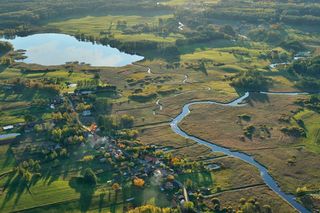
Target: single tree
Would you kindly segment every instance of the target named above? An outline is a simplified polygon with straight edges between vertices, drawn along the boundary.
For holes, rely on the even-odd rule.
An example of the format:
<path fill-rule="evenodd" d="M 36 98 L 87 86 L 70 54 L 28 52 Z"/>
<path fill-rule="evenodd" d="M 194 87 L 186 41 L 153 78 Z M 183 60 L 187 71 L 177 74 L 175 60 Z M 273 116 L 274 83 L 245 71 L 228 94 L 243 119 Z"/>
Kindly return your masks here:
<path fill-rule="evenodd" d="M 84 176 L 83 174 L 83 179 L 85 183 L 93 185 L 96 185 L 97 183 L 97 178 L 95 174 L 91 168 L 87 168 L 85 171 Z"/>

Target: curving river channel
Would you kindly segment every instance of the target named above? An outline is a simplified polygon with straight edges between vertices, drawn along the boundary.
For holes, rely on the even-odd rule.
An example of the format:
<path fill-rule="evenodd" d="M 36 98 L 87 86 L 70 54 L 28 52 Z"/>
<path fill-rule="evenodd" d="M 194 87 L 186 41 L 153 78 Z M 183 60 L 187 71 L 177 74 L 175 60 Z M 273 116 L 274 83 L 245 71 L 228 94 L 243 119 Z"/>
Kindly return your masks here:
<path fill-rule="evenodd" d="M 284 193 L 279 186 L 272 176 L 269 174 L 268 169 L 258 162 L 251 156 L 247 154 L 241 152 L 233 151 L 232 150 L 212 143 L 188 134 L 181 129 L 180 130 L 179 124 L 184 118 L 190 114 L 190 106 L 196 105 L 207 104 L 219 105 L 229 107 L 241 107 L 247 105 L 242 102 L 249 97 L 249 91 L 241 97 L 229 103 L 224 103 L 212 101 L 198 101 L 189 103 L 184 106 L 182 111 L 177 117 L 173 119 L 170 125 L 173 131 L 177 134 L 183 137 L 194 141 L 199 144 L 204 145 L 210 148 L 214 152 L 220 152 L 232 157 L 240 159 L 243 161 L 252 165 L 258 169 L 263 180 L 266 185 L 276 193 L 284 200 L 288 202 L 293 208 L 302 213 L 309 213 L 310 211 L 308 210 L 299 203 L 298 203 L 293 195 Z M 307 93 L 264 93 L 265 94 L 293 95 L 305 94 Z"/>

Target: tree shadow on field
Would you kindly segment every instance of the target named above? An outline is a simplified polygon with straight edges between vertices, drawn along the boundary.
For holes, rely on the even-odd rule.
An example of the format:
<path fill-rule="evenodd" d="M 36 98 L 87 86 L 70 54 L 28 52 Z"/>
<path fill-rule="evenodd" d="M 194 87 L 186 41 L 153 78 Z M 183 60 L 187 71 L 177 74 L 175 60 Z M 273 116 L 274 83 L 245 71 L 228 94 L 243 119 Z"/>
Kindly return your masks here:
<path fill-rule="evenodd" d="M 82 212 L 87 212 L 91 204 L 92 199 L 95 191 L 95 185 L 92 185 L 85 183 L 81 177 L 73 177 L 69 182 L 70 187 L 76 190 L 76 192 L 80 193 L 79 205 L 81 213 Z"/>
<path fill-rule="evenodd" d="M 15 162 L 14 154 L 12 150 L 12 145 L 10 145 L 10 146 L 7 150 L 5 154 L 5 160 L 2 166 L 2 170 L 3 169 L 9 166 Z"/>
<path fill-rule="evenodd" d="M 0 65 L 0 73 L 1 73 L 8 68 L 8 66 Z"/>
<path fill-rule="evenodd" d="M 101 193 L 99 197 L 99 212 L 102 212 L 102 208 L 103 208 L 104 201 L 106 194 L 105 193 Z"/>
<path fill-rule="evenodd" d="M 14 199 L 14 206 L 16 206 L 21 198 L 22 194 L 26 193 L 26 192 L 32 195 L 30 188 L 36 184 L 39 180 L 39 176 L 33 175 L 31 179 L 27 181 L 26 174 L 22 174 L 18 172 L 12 172 L 9 176 L 7 180 L 4 184 L 4 190 L 7 190 L 7 192 L 4 199 L 2 205 L 1 203 L 0 211 L 4 209 L 6 205 L 10 200 Z"/>

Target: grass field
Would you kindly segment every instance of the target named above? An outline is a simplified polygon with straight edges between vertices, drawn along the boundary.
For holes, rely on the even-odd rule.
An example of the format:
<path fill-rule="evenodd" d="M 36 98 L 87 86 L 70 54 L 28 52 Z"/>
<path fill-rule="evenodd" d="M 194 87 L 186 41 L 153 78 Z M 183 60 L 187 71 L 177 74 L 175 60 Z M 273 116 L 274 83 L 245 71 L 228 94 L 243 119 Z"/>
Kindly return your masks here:
<path fill-rule="evenodd" d="M 112 103 L 112 114 L 119 115 L 128 114 L 134 116 L 134 127 L 139 130 L 138 141 L 146 145 L 157 145 L 176 156 L 208 164 L 217 164 L 221 167 L 218 171 L 195 172 L 176 174 L 176 178 L 182 182 L 191 179 L 196 188 L 210 188 L 213 196 L 220 198 L 224 206 L 233 206 L 236 210 L 240 198 L 256 197 L 262 205 L 268 204 L 273 207 L 273 212 L 293 212 L 290 206 L 264 185 L 259 173 L 255 168 L 239 160 L 225 156 L 177 135 L 170 128 L 169 124 L 187 102 L 209 100 L 228 102 L 239 96 L 237 90 L 229 84 L 235 75 L 249 70 L 256 70 L 273 80 L 270 91 L 295 91 L 295 79 L 283 70 L 272 69 L 268 66 L 278 60 L 271 57 L 270 52 L 288 53 L 290 61 L 294 53 L 290 53 L 280 47 L 283 42 L 270 42 L 251 38 L 249 32 L 260 27 L 268 29 L 278 27 L 282 27 L 281 36 L 287 36 L 285 40 L 298 40 L 308 47 L 319 49 L 319 34 L 288 26 L 274 26 L 263 17 L 274 13 L 275 3 L 251 1 L 224 1 L 217 5 L 221 0 L 210 0 L 198 1 L 184 0 L 143 1 L 141 9 L 126 10 L 102 11 L 93 16 L 94 11 L 83 14 L 72 15 L 66 19 L 62 17 L 54 18 L 49 23 L 45 20 L 36 28 L 37 32 L 56 32 L 74 35 L 83 34 L 91 39 L 110 38 L 120 42 L 123 49 L 135 44 L 156 43 L 158 47 L 174 46 L 177 39 L 206 37 L 206 32 L 201 30 L 209 25 L 219 33 L 223 26 L 229 24 L 234 28 L 234 34 L 223 33 L 222 39 L 209 39 L 203 38 L 204 42 L 177 46 L 180 58 L 159 56 L 157 50 L 146 50 L 145 59 L 137 64 L 118 68 L 92 67 L 85 65 L 76 65 L 68 72 L 69 67 L 65 65 L 47 68 L 38 65 L 16 64 L 9 66 L 0 66 L 0 84 L 15 79 L 20 79 L 44 82 L 44 79 L 57 80 L 58 93 L 72 92 L 66 87 L 67 82 L 76 83 L 81 80 L 99 79 L 101 83 L 117 86 L 117 94 L 111 97 L 101 94 L 91 95 L 97 99 L 102 99 Z M 320 187 L 319 155 L 320 151 L 319 113 L 307 110 L 296 113 L 300 107 L 293 102 L 305 96 L 290 97 L 259 95 L 252 95 L 246 107 L 236 108 L 208 105 L 192 107 L 190 115 L 182 123 L 181 127 L 189 133 L 220 145 L 248 153 L 267 167 L 284 191 L 294 193 L 298 187 L 306 187 L 310 190 L 318 192 Z M 0 190 L 0 212 L 19 211 L 34 212 L 125 212 L 126 207 L 133 205 L 151 204 L 164 207 L 172 205 L 171 197 L 164 192 L 160 192 L 159 186 L 149 186 L 149 182 L 145 188 L 135 188 L 129 179 L 122 182 L 123 190 L 115 197 L 115 193 L 107 182 L 113 179 L 117 172 L 108 164 L 95 161 L 88 163 L 80 161 L 84 155 L 96 155 L 96 150 L 91 149 L 89 145 L 71 150 L 68 159 L 46 162 L 41 165 L 44 174 L 41 179 L 33 179 L 29 189 L 22 181 L 20 176 L 11 174 L 0 178 L 0 186 L 8 186 L 4 191 Z M 50 119 L 50 107 L 32 107 L 32 101 L 39 99 L 49 99 L 56 95 L 49 91 L 29 88 L 14 92 L 0 88 L 0 127 L 25 121 L 24 115 L 31 114 L 38 120 Z M 22 136 L 23 140 L 13 144 L 0 146 L 0 175 L 9 172 L 19 163 L 31 157 L 27 148 L 47 147 L 56 145 L 42 134 L 31 133 Z M 74 177 L 80 175 L 86 167 L 105 171 L 99 177 L 97 188 L 79 185 L 73 181 Z M 307 138 L 294 138 L 284 134 L 281 130 L 284 126 L 297 126 L 297 122 L 293 118 L 303 120 Z M 257 14 L 258 23 L 252 23 L 248 20 L 225 17 L 218 21 L 214 12 L 215 7 L 228 14 L 243 16 Z M 160 20 L 172 19 L 169 30 L 160 28 Z M 280 123 L 279 118 L 283 116 L 291 116 L 290 123 Z M 185 25 L 183 30 L 178 28 L 179 20 Z M 134 196 L 134 200 L 129 205 L 125 200 Z M 248 136 L 249 128 L 254 129 L 252 134 Z M 86 97 L 80 97 L 81 101 L 85 102 Z M 184 9 L 191 13 L 183 14 Z M 208 206 L 213 204 L 207 199 Z M 147 12 L 143 6 L 151 9 Z M 130 52 L 136 51 L 133 47 Z M 90 117 L 90 122 L 95 120 Z"/>
<path fill-rule="evenodd" d="M 21 210 L 33 212 L 40 212 L 44 210 L 52 211 L 52 212 L 60 210 L 64 211 L 71 207 L 75 211 L 86 211 L 89 209 L 99 208 L 99 201 L 101 203 L 100 208 L 109 206 L 115 203 L 115 196 L 114 191 L 109 188 L 102 188 L 97 190 L 84 187 L 74 188 L 68 180 L 59 179 L 48 185 L 43 179 L 35 183 L 30 189 L 30 191 L 18 184 L 13 188 L 9 188 L 7 192 L 0 198 L 1 207 L 1 211 L 7 212 L 10 211 L 21 211 Z M 119 193 L 117 197 L 118 201 L 116 203 L 121 202 L 121 193 Z M 100 196 L 102 192 L 106 195 L 102 197 Z"/>
<path fill-rule="evenodd" d="M 30 114 L 34 116 L 34 117 L 38 119 L 42 119 L 47 120 L 50 112 L 49 106 L 45 107 L 32 106 L 32 101 L 38 100 L 40 99 L 49 101 L 51 97 L 52 98 L 56 96 L 56 95 L 53 91 L 44 89 L 20 88 L 8 90 L 0 87 L 0 103 L 1 115 L 2 119 L 0 121 L 0 126 L 9 125 L 24 122 L 24 117 L 26 114 Z"/>
<path fill-rule="evenodd" d="M 215 197 L 219 199 L 222 205 L 223 206 L 227 207 L 232 206 L 236 210 L 239 206 L 239 200 L 242 198 L 248 200 L 251 198 L 256 198 L 258 202 L 259 202 L 261 206 L 267 205 L 271 206 L 274 212 L 292 213 L 296 212 L 291 208 L 291 206 L 282 200 L 272 191 L 265 186 L 258 186 L 260 187 L 255 187 L 251 188 L 232 191 L 229 191 L 217 194 Z M 209 206 L 213 207 L 210 199 L 207 199 L 206 202 Z"/>
<path fill-rule="evenodd" d="M 192 182 L 193 187 L 197 189 L 202 188 L 210 188 L 212 193 L 216 193 L 220 191 L 227 191 L 239 187 L 247 187 L 253 185 L 263 184 L 263 183 L 256 169 L 248 165 L 237 159 L 226 157 L 205 161 L 206 164 L 217 163 L 223 167 L 220 170 L 209 172 L 186 173 L 184 174 L 178 175 L 178 179 L 184 184 L 189 178 Z M 188 152 L 186 152 L 184 156 L 188 156 Z M 205 158 L 205 154 L 200 157 Z"/>
<path fill-rule="evenodd" d="M 60 181 L 53 182 L 50 186 L 46 186 L 45 182 L 39 182 L 31 188 L 31 193 L 27 192 L 27 189 L 20 189 L 18 184 L 14 190 L 10 188 L 8 192 L 3 196 L 1 196 L 1 207 L 2 211 L 6 211 L 19 210 L 26 209 L 45 204 L 49 204 L 57 202 L 79 198 L 79 196 L 74 190 L 70 188 L 68 181 L 58 180 Z"/>
<path fill-rule="evenodd" d="M 303 120 L 306 127 L 307 135 L 307 136 L 304 140 L 304 142 L 309 150 L 319 154 L 320 152 L 320 131 L 319 127 L 320 123 L 320 117 L 319 113 L 313 112 L 315 111 L 304 110 L 295 115 L 295 118 Z"/>
<path fill-rule="evenodd" d="M 69 73 L 68 71 L 61 69 L 59 69 L 55 71 L 51 71 L 49 72 L 45 71 L 27 72 L 28 73 L 23 72 L 22 73 L 20 69 L 8 68 L 1 72 L 0 75 L 0 80 L 8 80 L 18 78 L 32 79 L 53 78 L 58 78 L 62 80 L 63 81 L 69 81 L 76 82 L 80 80 L 86 79 L 93 78 L 93 74 L 81 72 L 77 72 Z"/>
<path fill-rule="evenodd" d="M 228 53 L 224 52 L 220 52 L 216 50 L 212 49 L 212 50 L 199 51 L 199 52 L 197 51 L 191 54 L 182 55 L 181 58 L 182 60 L 186 61 L 190 61 L 194 60 L 194 61 L 202 59 L 205 59 L 212 60 L 217 63 L 224 63 L 228 64 L 237 62 L 237 60 L 234 56 L 233 54 Z"/>
<path fill-rule="evenodd" d="M 142 129 L 140 139 L 143 144 L 155 144 L 159 146 L 169 147 L 173 148 L 172 153 L 179 156 L 190 159 L 203 162 L 206 164 L 218 164 L 222 166 L 221 170 L 209 172 L 186 173 L 178 175 L 177 179 L 185 183 L 187 179 L 191 180 L 193 184 L 197 189 L 204 188 L 210 188 L 212 193 L 217 193 L 216 195 L 222 202 L 224 206 L 232 206 L 236 207 L 239 199 L 243 197 L 247 199 L 254 196 L 261 200 L 261 204 L 269 204 L 273 209 L 285 212 L 293 212 L 291 208 L 275 194 L 264 185 L 258 172 L 254 167 L 248 165 L 240 160 L 228 157 L 224 157 L 218 153 L 212 153 L 210 150 L 203 146 L 197 145 L 178 136 L 173 133 L 169 126 L 158 126 Z M 219 188 L 222 192 L 221 193 L 217 192 Z"/>
<path fill-rule="evenodd" d="M 7 172 L 10 172 L 14 167 L 16 162 L 15 161 L 14 155 L 11 151 L 9 145 L 1 145 L 0 148 L 0 164 L 1 174 L 3 174 Z"/>
<path fill-rule="evenodd" d="M 126 41 L 143 41 L 170 42 L 174 42 L 177 38 L 181 38 L 181 35 L 171 34 L 165 38 L 152 34 L 132 34 L 128 35 L 121 32 L 123 30 L 117 29 L 116 25 L 118 21 L 127 21 L 127 26 L 131 26 L 139 24 L 147 24 L 151 26 L 158 24 L 158 19 L 167 19 L 172 17 L 172 15 L 165 15 L 149 17 L 137 16 L 114 16 L 110 15 L 108 16 L 99 16 L 95 17 L 93 16 L 89 16 L 82 18 L 66 20 L 61 22 L 51 23 L 47 26 L 52 27 L 59 29 L 62 33 L 72 34 L 83 33 L 90 36 L 99 37 L 101 32 L 105 32 L 107 31 L 112 33 L 116 39 Z"/>
<path fill-rule="evenodd" d="M 180 6 L 192 4 L 196 4 L 195 3 L 194 1 L 186 0 L 170 0 L 162 2 L 162 4 L 172 6 Z M 207 0 L 200 3 L 211 4 L 215 4 L 219 2 L 221 0 Z"/>
<path fill-rule="evenodd" d="M 249 153 L 255 156 L 257 160 L 268 167 L 271 173 L 280 184 L 284 190 L 294 193 L 297 188 L 306 185 L 311 189 L 315 190 L 319 188 L 317 181 L 320 174 L 316 171 L 316 162 L 320 159 L 316 153 L 318 149 L 314 141 L 317 136 L 317 114 L 309 114 L 314 116 L 309 117 L 307 113 L 298 114 L 305 122 L 308 135 L 306 139 L 289 137 L 283 134 L 280 130 L 285 124 L 279 123 L 279 119 L 281 115 L 293 116 L 293 114 L 299 107 L 293 103 L 300 97 L 285 97 L 274 95 L 267 96 L 253 95 L 248 102 L 248 106 L 235 109 L 226 107 L 205 105 L 193 107 L 191 115 L 182 122 L 181 126 L 189 133 L 221 145 Z M 243 137 L 246 127 L 251 125 L 255 127 L 255 132 L 252 138 Z M 239 115 L 250 115 L 250 121 L 239 120 Z M 293 167 L 288 163 L 291 159 L 295 159 Z M 266 128 L 270 130 L 270 136 L 265 132 Z"/>

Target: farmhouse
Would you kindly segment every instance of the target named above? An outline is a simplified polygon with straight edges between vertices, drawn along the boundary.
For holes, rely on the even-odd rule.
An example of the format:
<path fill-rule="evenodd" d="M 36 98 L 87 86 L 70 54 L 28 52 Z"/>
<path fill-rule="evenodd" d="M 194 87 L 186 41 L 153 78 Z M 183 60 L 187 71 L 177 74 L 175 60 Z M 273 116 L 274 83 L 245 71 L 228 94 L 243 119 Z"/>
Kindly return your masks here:
<path fill-rule="evenodd" d="M 11 130 L 15 127 L 12 125 L 7 125 L 9 126 L 4 126 L 3 129 L 4 131 Z"/>
<path fill-rule="evenodd" d="M 92 114 L 90 110 L 85 110 L 87 111 L 83 111 L 82 114 L 84 116 L 91 116 L 91 114 Z"/>

